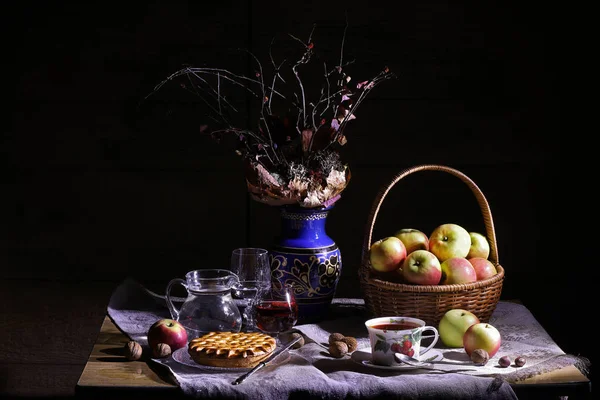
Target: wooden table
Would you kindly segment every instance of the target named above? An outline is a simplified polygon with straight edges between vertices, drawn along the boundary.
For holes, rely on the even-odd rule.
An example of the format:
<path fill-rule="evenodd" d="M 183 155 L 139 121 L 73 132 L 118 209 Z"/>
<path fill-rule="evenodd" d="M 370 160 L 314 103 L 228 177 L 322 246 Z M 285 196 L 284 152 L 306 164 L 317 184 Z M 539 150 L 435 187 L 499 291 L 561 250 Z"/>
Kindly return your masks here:
<path fill-rule="evenodd" d="M 77 396 L 104 398 L 112 398 L 120 394 L 129 398 L 134 397 L 163 397 L 167 393 L 171 396 L 183 396 L 176 383 L 170 380 L 170 375 L 160 365 L 152 366 L 143 361 L 129 361 L 124 358 L 122 351 L 123 347 L 128 341 L 128 337 L 121 332 L 107 316 L 103 322 L 97 339 L 76 387 Z M 519 398 L 557 398 L 561 396 L 569 396 L 569 400 L 576 398 L 586 399 L 591 398 L 591 381 L 574 366 L 570 366 L 530 378 L 511 385 Z"/>

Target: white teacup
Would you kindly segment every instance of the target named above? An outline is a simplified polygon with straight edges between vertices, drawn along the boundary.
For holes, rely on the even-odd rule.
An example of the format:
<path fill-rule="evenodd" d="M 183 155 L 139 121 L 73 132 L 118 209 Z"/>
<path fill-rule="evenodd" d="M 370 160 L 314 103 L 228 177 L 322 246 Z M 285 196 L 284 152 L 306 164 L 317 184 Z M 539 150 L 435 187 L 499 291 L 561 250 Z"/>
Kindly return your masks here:
<path fill-rule="evenodd" d="M 372 362 L 379 365 L 390 366 L 399 364 L 394 359 L 394 353 L 400 353 L 405 354 L 419 360 L 421 356 L 434 347 L 439 338 L 439 333 L 435 327 L 426 325 L 425 321 L 416 318 L 406 317 L 381 317 L 371 319 L 365 322 L 369 334 L 372 356 Z M 423 332 L 429 330 L 434 332 L 433 341 L 426 347 L 421 350 L 421 340 Z"/>

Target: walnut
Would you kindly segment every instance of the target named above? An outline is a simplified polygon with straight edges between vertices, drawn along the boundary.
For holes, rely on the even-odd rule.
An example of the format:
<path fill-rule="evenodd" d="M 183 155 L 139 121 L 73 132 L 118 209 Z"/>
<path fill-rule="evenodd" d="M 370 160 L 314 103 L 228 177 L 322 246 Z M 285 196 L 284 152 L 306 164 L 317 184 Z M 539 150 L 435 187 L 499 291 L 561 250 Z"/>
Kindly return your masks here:
<path fill-rule="evenodd" d="M 141 346 L 138 342 L 131 340 L 133 341 L 129 341 L 124 347 L 124 349 L 125 357 L 129 360 L 138 360 L 142 357 L 143 350 Z"/>
<path fill-rule="evenodd" d="M 341 341 L 335 341 L 329 345 L 329 352 L 332 356 L 336 358 L 340 358 L 344 356 L 348 352 L 348 348 L 347 344 Z"/>
<path fill-rule="evenodd" d="M 476 365 L 481 366 L 485 365 L 489 360 L 489 355 L 487 351 L 482 349 L 477 349 L 472 352 L 470 359 L 476 364 Z"/>
<path fill-rule="evenodd" d="M 332 333 L 329 337 L 329 344 L 332 344 L 333 342 L 340 341 L 344 338 L 344 337 L 345 336 L 340 333 Z"/>
<path fill-rule="evenodd" d="M 358 344 L 357 340 L 353 337 L 349 337 L 347 336 L 340 340 L 348 345 L 348 352 L 352 352 L 356 350 L 358 346 Z"/>
<path fill-rule="evenodd" d="M 154 347 L 153 351 L 153 355 L 157 358 L 164 358 L 170 355 L 171 353 L 171 347 L 167 344 L 163 343 L 159 343 Z"/>

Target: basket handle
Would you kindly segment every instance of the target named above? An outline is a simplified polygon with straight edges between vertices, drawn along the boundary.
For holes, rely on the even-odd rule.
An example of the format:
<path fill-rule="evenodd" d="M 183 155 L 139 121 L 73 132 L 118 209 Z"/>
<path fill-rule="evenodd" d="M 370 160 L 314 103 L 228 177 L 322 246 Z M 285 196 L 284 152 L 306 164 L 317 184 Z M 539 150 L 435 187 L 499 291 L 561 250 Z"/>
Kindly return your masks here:
<path fill-rule="evenodd" d="M 461 172 L 455 169 L 441 165 L 420 165 L 405 169 L 396 175 L 388 185 L 380 190 L 373 204 L 366 227 L 366 233 L 362 251 L 362 259 L 361 268 L 367 268 L 368 255 L 372 239 L 373 227 L 383 201 L 392 187 L 402 179 L 411 174 L 421 171 L 442 171 L 455 176 L 462 180 L 471 190 L 475 196 L 480 207 L 486 231 L 487 237 L 490 243 L 490 254 L 489 258 L 496 266 L 499 263 L 496 238 L 493 220 L 489 205 L 485 197 L 479 188 L 471 179 Z"/>

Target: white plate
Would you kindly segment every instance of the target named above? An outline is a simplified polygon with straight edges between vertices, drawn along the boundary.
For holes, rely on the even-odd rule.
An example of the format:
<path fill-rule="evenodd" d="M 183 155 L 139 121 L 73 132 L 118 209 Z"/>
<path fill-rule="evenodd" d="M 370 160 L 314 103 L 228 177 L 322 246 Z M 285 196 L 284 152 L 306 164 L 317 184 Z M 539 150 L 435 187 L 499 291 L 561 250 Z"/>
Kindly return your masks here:
<path fill-rule="evenodd" d="M 418 369 L 421 367 L 405 364 L 400 364 L 389 366 L 385 366 L 374 364 L 371 361 L 372 357 L 370 352 L 357 350 L 351 354 L 351 360 L 362 365 L 372 368 L 387 370 L 409 370 Z M 442 352 L 436 349 L 432 349 L 428 351 L 428 352 L 421 356 L 422 361 L 438 361 L 444 359 Z"/>
<path fill-rule="evenodd" d="M 252 368 L 233 367 L 231 368 L 221 367 L 215 367 L 206 365 L 202 365 L 197 363 L 192 359 L 187 351 L 187 346 L 179 349 L 172 353 L 172 357 L 175 361 L 179 363 L 187 366 L 210 371 L 219 372 L 243 372 L 248 371 Z M 286 350 L 285 354 L 280 354 L 271 362 L 267 365 L 274 365 L 282 363 L 288 360 L 291 354 Z"/>

